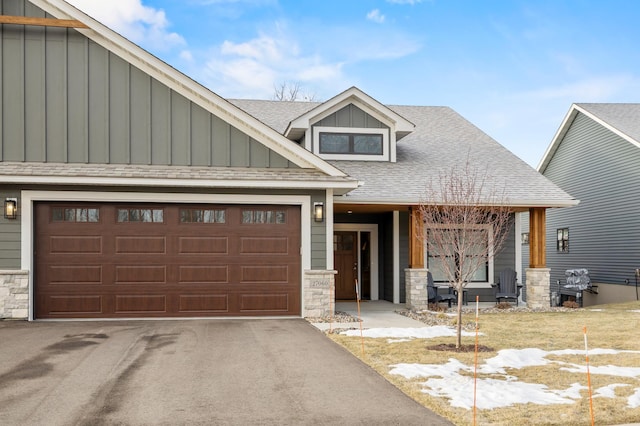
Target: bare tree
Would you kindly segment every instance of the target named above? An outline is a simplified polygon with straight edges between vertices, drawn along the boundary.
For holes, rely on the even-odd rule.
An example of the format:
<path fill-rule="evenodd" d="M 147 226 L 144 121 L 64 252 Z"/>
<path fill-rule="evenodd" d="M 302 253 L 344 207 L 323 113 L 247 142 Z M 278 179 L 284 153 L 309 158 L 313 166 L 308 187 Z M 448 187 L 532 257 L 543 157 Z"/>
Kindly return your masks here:
<path fill-rule="evenodd" d="M 274 89 L 273 100 L 280 101 L 303 101 L 312 102 L 317 100 L 316 93 L 311 93 L 303 92 L 299 82 L 284 82 L 277 85 L 274 84 Z"/>
<path fill-rule="evenodd" d="M 458 292 L 457 315 L 457 336 L 456 347 L 460 349 L 461 343 L 463 290 L 474 278 L 481 268 L 485 268 L 488 261 L 499 252 L 511 228 L 513 216 L 504 197 L 504 188 L 500 191 L 491 180 L 487 172 L 481 172 L 473 168 L 468 159 L 465 164 L 440 173 L 438 183 L 430 182 L 427 186 L 426 195 L 419 207 L 424 226 L 418 228 L 421 233 L 420 238 L 425 241 L 429 260 L 429 268 L 447 281 Z"/>

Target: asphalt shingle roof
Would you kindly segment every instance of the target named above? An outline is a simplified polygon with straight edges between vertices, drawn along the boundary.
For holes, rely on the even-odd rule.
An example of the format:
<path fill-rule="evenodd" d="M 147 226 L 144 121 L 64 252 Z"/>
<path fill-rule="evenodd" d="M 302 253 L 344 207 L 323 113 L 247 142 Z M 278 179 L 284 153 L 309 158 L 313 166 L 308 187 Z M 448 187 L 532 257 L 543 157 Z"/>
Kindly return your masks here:
<path fill-rule="evenodd" d="M 430 181 L 437 183 L 441 173 L 448 171 L 455 165 L 463 165 L 468 160 L 481 173 L 487 172 L 489 183 L 498 192 L 503 193 L 508 203 L 515 206 L 543 206 L 547 207 L 572 205 L 576 203 L 575 199 L 490 137 L 450 108 L 433 106 L 399 106 L 389 105 L 391 109 L 416 125 L 415 131 L 397 142 L 397 162 L 351 161 L 329 161 L 336 167 L 353 177 L 364 182 L 362 186 L 343 196 L 345 201 L 382 203 L 415 204 L 424 198 L 426 185 Z M 280 133 L 284 132 L 289 122 L 318 105 L 318 103 L 251 100 L 229 100 Z"/>

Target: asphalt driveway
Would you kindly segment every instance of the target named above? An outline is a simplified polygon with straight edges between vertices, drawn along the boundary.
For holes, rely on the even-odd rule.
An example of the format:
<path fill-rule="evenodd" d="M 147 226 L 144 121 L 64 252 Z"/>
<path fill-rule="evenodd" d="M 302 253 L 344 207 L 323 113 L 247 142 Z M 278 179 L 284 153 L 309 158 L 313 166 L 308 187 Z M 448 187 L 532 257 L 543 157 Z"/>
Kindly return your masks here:
<path fill-rule="evenodd" d="M 0 321 L 0 418 L 5 425 L 25 425 L 168 424 L 257 425 L 324 424 L 361 424 L 444 425 L 449 423 L 418 404 L 302 319 L 274 320 L 217 320 L 75 322 L 24 322 Z"/>

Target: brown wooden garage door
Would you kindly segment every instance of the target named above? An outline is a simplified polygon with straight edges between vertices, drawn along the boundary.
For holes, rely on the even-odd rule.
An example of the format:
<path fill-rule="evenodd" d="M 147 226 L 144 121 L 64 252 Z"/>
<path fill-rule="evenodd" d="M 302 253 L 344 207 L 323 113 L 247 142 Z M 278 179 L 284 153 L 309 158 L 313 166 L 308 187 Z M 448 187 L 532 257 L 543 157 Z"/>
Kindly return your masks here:
<path fill-rule="evenodd" d="M 36 205 L 35 260 L 35 313 L 37 318 L 75 318 L 297 315 L 301 313 L 300 290 L 301 261 L 300 250 L 300 208 L 295 206 L 112 204 L 67 203 L 40 203 Z"/>

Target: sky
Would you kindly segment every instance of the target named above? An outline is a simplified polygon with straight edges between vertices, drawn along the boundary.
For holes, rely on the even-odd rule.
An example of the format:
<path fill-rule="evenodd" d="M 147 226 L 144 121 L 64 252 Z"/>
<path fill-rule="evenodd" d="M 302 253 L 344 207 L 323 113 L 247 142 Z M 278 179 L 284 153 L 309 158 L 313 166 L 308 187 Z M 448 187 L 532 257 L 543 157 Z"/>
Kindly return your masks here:
<path fill-rule="evenodd" d="M 384 104 L 449 106 L 533 167 L 537 166 L 573 102 L 640 102 L 640 24 L 640 2 L 631 0 L 279 0 L 67 0 L 224 98 L 274 99 L 275 87 L 299 85 L 301 94 L 319 101 L 327 100 L 354 85 Z"/>
<path fill-rule="evenodd" d="M 588 389 L 585 385 L 586 364 L 575 364 L 569 360 L 576 359 L 572 355 L 585 355 L 584 349 L 570 349 L 547 351 L 538 348 L 506 349 L 498 351 L 497 355 L 486 360 L 478 366 L 478 372 L 492 377 L 477 379 L 477 409 L 491 409 L 529 403 L 541 405 L 558 404 L 575 404 L 583 398 L 581 391 Z M 458 407 L 470 410 L 473 406 L 473 392 L 469 392 L 473 385 L 474 366 L 465 364 L 451 357 L 440 364 L 403 363 L 389 366 L 391 375 L 399 375 L 407 379 L 420 379 L 423 392 L 435 397 L 446 399 L 452 407 Z M 444 326 L 410 328 L 372 328 L 361 331 L 364 338 L 386 338 L 389 343 L 400 343 L 414 338 L 425 339 L 446 336 L 455 336 L 455 328 Z M 524 382 L 514 376 L 513 369 L 541 366 L 550 364 L 557 365 L 559 369 L 576 374 L 576 382 L 563 389 L 552 389 L 545 384 Z M 631 394 L 627 398 L 627 408 L 640 407 L 640 388 L 624 383 L 615 383 L 593 389 L 594 398 L 616 398 L 616 389 L 632 388 Z M 602 375 L 640 379 L 640 367 L 627 367 L 612 365 L 597 366 L 591 365 L 589 371 L 591 375 Z M 593 348 L 587 351 L 592 362 L 597 360 L 598 355 L 613 355 L 623 353 L 640 353 L 635 351 Z M 340 333 L 349 336 L 359 336 L 361 332 L 357 330 L 348 330 Z"/>

